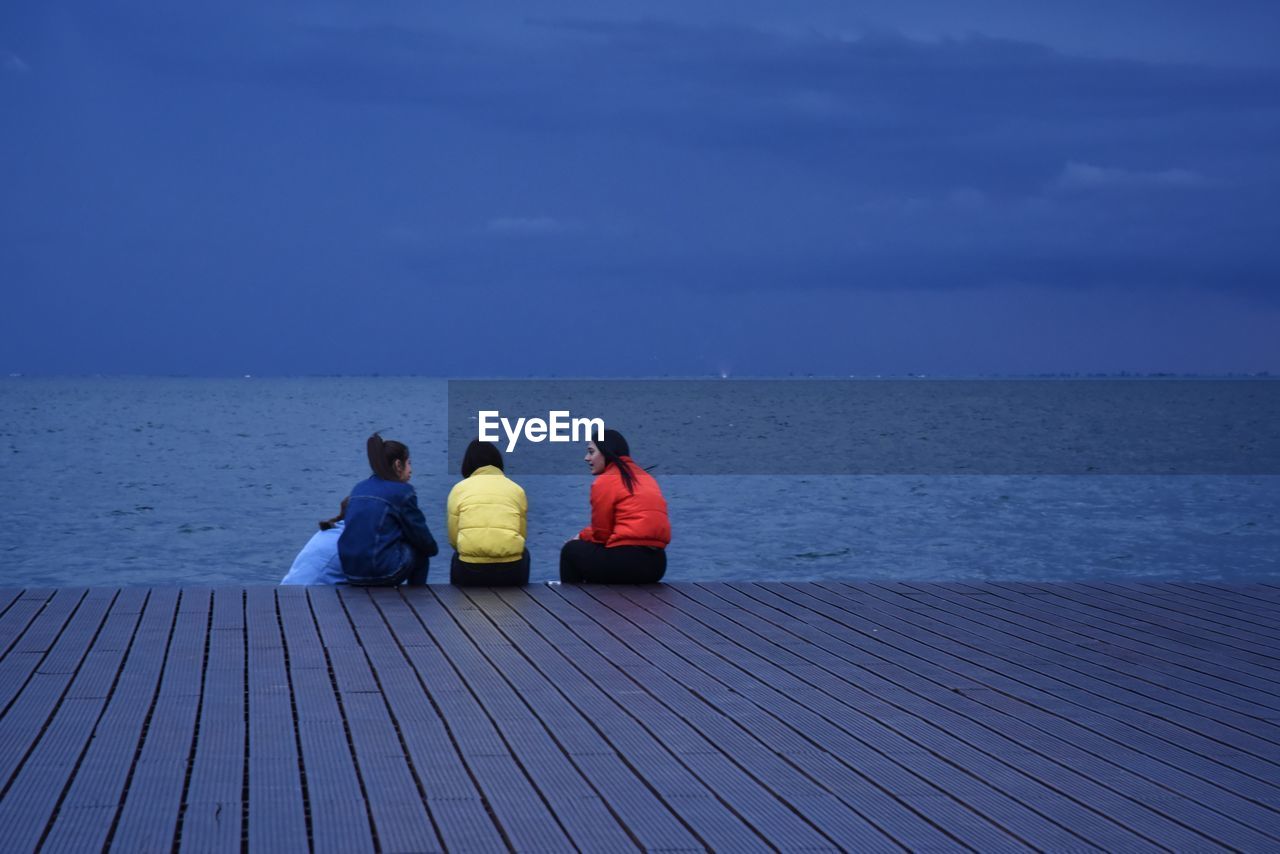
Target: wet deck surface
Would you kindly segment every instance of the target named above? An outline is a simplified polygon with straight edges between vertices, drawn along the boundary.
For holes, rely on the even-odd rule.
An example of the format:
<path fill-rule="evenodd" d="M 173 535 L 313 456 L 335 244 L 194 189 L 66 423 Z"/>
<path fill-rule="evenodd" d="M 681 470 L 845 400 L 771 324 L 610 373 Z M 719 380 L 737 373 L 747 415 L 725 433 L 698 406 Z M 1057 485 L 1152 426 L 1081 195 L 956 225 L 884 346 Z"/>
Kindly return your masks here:
<path fill-rule="evenodd" d="M 839 849 L 858 850 L 1280 850 L 1280 587 L 1260 585 L 675 584 L 637 588 L 554 587 L 469 592 L 445 587 L 377 591 L 262 587 L 0 590 L 0 841 L 5 851 L 539 851 Z"/>

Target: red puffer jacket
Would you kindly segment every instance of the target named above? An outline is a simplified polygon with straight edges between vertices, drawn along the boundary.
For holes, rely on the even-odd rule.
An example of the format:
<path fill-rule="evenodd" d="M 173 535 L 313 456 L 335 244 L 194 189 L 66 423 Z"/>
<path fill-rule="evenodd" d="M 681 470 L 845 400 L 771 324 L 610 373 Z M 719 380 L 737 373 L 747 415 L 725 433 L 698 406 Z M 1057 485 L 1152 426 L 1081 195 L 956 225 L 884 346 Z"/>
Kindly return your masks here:
<path fill-rule="evenodd" d="M 591 490 L 591 526 L 583 529 L 579 535 L 580 539 L 603 544 L 607 547 L 622 546 L 635 546 L 664 547 L 670 542 L 671 534 L 666 502 L 655 479 L 628 457 L 620 458 L 629 463 L 634 479 L 633 492 L 627 491 L 618 467 L 611 464 L 599 475 L 595 477 Z"/>

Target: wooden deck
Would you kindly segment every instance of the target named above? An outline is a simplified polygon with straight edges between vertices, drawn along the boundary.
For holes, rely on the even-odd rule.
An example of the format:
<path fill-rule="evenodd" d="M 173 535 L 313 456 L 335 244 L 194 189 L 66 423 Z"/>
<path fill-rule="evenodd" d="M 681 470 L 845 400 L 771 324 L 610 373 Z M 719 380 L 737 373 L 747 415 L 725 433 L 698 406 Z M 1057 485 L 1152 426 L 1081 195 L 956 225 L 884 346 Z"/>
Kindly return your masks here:
<path fill-rule="evenodd" d="M 236 851 L 293 852 L 746 850 L 1280 850 L 1280 587 L 1187 585 L 681 584 L 631 588 L 533 586 L 517 590 L 276 588 L 0 589 L 0 849 L 7 851 Z"/>

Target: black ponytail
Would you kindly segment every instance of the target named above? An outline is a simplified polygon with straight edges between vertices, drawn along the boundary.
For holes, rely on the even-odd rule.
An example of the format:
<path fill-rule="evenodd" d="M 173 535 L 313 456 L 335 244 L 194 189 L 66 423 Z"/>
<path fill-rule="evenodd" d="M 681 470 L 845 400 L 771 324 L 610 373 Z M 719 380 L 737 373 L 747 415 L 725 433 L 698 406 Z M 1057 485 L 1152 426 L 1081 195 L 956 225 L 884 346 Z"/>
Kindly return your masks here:
<path fill-rule="evenodd" d="M 617 430 L 605 429 L 601 438 L 595 441 L 596 446 L 608 464 L 614 464 L 618 469 L 624 486 L 629 493 L 634 493 L 635 476 L 631 466 L 621 457 L 630 456 L 629 445 L 623 436 Z"/>
<path fill-rule="evenodd" d="M 330 530 L 336 526 L 338 522 L 343 521 L 349 504 L 349 495 L 342 500 L 339 514 L 327 520 L 322 520 L 318 523 L 320 531 L 325 531 Z"/>
<path fill-rule="evenodd" d="M 399 477 L 395 468 L 396 461 L 406 465 L 409 459 L 409 450 L 407 446 L 400 442 L 393 440 L 383 440 L 379 433 L 374 433 L 368 438 L 366 446 L 368 460 L 373 474 L 382 479 L 392 481 L 398 481 Z"/>

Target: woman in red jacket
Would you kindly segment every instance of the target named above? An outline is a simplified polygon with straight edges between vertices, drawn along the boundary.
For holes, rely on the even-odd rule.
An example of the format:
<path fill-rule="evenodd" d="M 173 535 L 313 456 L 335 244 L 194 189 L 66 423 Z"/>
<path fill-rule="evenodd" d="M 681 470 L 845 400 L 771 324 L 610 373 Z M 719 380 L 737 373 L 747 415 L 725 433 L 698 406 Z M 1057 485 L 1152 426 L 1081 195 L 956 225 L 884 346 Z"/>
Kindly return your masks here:
<path fill-rule="evenodd" d="M 664 576 L 666 565 L 665 547 L 670 541 L 670 527 L 666 503 L 655 479 L 631 459 L 627 441 L 615 430 L 605 430 L 599 442 L 589 442 L 585 459 L 595 477 L 591 490 L 591 524 L 561 548 L 560 581 L 567 583 L 631 584 L 656 583 Z"/>

